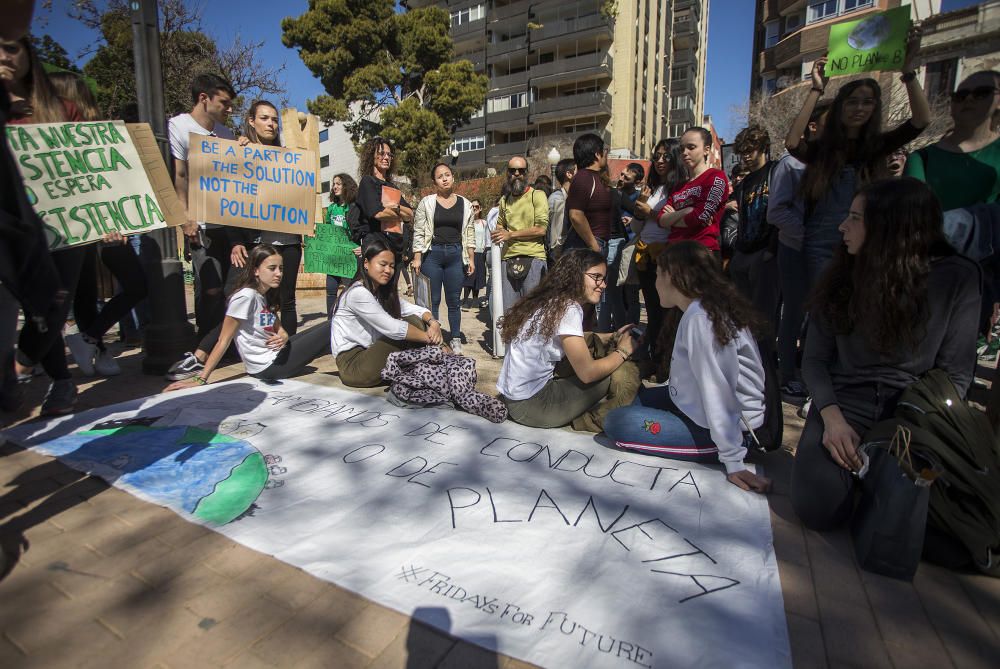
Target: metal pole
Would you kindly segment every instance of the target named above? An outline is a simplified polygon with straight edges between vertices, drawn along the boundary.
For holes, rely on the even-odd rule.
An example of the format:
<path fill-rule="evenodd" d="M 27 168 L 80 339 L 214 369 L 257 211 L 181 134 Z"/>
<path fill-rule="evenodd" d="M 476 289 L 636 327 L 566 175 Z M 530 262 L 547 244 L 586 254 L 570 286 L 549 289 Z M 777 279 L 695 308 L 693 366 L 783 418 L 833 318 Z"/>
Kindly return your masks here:
<path fill-rule="evenodd" d="M 147 300 L 152 318 L 144 333 L 143 373 L 158 375 L 165 373 L 169 366 L 191 347 L 194 337 L 194 329 L 188 321 L 182 267 L 178 254 L 176 229 L 170 228 L 144 234 L 140 248 L 140 259 L 144 267 L 149 289 Z M 150 124 L 166 163 L 170 160 L 166 130 L 158 23 L 158 11 L 157 0 L 129 0 L 134 44 L 135 75 L 139 120 Z"/>

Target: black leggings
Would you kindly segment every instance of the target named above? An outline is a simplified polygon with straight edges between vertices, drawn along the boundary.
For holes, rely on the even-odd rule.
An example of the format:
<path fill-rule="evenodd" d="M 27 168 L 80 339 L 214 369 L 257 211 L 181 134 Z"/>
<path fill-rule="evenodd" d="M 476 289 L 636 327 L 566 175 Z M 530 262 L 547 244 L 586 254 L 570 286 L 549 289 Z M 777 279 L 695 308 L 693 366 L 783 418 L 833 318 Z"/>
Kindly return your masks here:
<path fill-rule="evenodd" d="M 296 291 L 297 279 L 302 256 L 302 247 L 299 243 L 292 245 L 277 245 L 276 248 L 283 258 L 283 273 L 279 291 L 281 306 L 280 319 L 283 327 L 289 335 L 295 335 L 297 331 Z"/>
<path fill-rule="evenodd" d="M 833 529 L 845 524 L 853 512 L 856 477 L 835 462 L 823 443 L 824 423 L 818 410 L 814 406 L 810 411 L 798 445 L 793 465 L 791 496 L 793 509 L 806 527 L 820 531 Z M 901 391 L 871 384 L 835 388 L 837 402 L 846 420 L 862 439 L 874 424 L 891 416 Z"/>
<path fill-rule="evenodd" d="M 62 249 L 52 253 L 52 258 L 58 272 L 63 289 L 67 292 L 67 296 L 60 306 L 57 318 L 48 322 L 48 330 L 44 333 L 40 332 L 32 314 L 26 312 L 25 324 L 19 336 L 18 349 L 30 365 L 40 363 L 48 376 L 54 380 L 62 380 L 71 378 L 66 358 L 62 329 L 70 307 L 73 302 L 73 295 L 76 289 L 82 265 L 87 249 L 79 246 Z"/>
<path fill-rule="evenodd" d="M 290 337 L 286 344 L 279 352 L 275 360 L 264 370 L 251 376 L 266 380 L 273 380 L 287 378 L 298 372 L 314 359 L 330 352 L 331 335 L 330 326 L 327 322 L 323 322 L 302 332 Z"/>
<path fill-rule="evenodd" d="M 97 267 L 98 245 L 88 245 L 80 276 L 80 280 L 74 300 L 74 312 L 80 331 L 97 342 L 103 350 L 102 338 L 109 329 L 128 314 L 147 294 L 146 278 L 137 255 L 129 244 L 100 245 L 100 258 L 119 284 L 121 290 L 97 312 Z"/>
<path fill-rule="evenodd" d="M 637 269 L 637 274 L 647 314 L 647 328 L 644 340 L 649 343 L 651 353 L 655 353 L 655 351 L 663 321 L 664 313 L 656 287 L 656 267 L 651 261 L 648 268 L 641 270 Z"/>

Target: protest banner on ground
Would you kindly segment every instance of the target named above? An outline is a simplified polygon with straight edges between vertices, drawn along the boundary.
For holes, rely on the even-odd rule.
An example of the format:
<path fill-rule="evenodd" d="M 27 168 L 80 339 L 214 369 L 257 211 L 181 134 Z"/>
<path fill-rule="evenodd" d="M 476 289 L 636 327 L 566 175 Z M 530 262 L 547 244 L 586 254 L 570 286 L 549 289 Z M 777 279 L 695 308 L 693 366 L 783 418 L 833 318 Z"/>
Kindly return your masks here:
<path fill-rule="evenodd" d="M 320 225 L 315 227 L 315 236 L 304 236 L 304 250 L 305 266 L 304 271 L 308 273 L 318 273 L 349 278 L 354 276 L 358 267 L 357 258 L 353 251 L 357 246 L 343 230 L 331 225 Z"/>
<path fill-rule="evenodd" d="M 188 160 L 189 186 L 188 204 L 190 216 L 196 220 L 217 224 L 312 236 L 316 217 L 316 154 L 312 151 L 255 144 L 240 145 L 235 141 L 191 133 Z"/>
<path fill-rule="evenodd" d="M 900 7 L 866 17 L 859 20 L 840 23 L 831 26 L 828 47 L 828 59 L 825 70 L 826 76 L 834 76 L 886 70 L 900 70 L 905 60 L 907 35 L 910 27 L 910 5 Z"/>
<path fill-rule="evenodd" d="M 125 124 L 121 121 L 85 122 L 11 125 L 6 127 L 7 140 L 14 154 L 31 203 L 43 221 L 50 248 L 55 249 L 96 242 L 108 233 L 116 231 L 124 235 L 147 232 L 185 222 L 183 208 L 177 198 L 152 133 L 147 124 Z"/>
<path fill-rule="evenodd" d="M 720 468 L 619 451 L 596 442 L 593 435 L 504 424 L 448 409 L 403 410 L 379 397 L 287 380 L 275 385 L 256 380 L 239 380 L 134 400 L 45 422 L 26 423 L 3 433 L 6 438 L 49 455 L 238 541 L 467 641 L 541 666 L 601 669 L 650 669 L 654 667 L 790 667 L 791 658 L 767 500 L 730 484 Z"/>

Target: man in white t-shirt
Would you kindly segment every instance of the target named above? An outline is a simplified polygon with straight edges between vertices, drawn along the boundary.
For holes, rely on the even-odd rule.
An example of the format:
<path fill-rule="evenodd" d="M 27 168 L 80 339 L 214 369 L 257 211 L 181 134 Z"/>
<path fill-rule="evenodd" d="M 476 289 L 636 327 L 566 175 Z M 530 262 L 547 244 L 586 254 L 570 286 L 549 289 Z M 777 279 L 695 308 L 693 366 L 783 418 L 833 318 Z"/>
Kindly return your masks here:
<path fill-rule="evenodd" d="M 174 179 L 175 191 L 187 211 L 188 202 L 188 166 L 187 162 L 190 134 L 195 134 L 235 139 L 231 130 L 225 125 L 231 112 L 235 92 L 229 83 L 218 75 L 204 74 L 194 78 L 191 88 L 193 106 L 191 112 L 172 117 L 167 124 L 171 151 L 174 161 Z M 195 313 L 199 339 L 221 322 L 225 312 L 225 281 L 230 265 L 228 240 L 222 226 L 206 226 L 188 216 L 183 231 L 187 240 L 194 273 Z"/>

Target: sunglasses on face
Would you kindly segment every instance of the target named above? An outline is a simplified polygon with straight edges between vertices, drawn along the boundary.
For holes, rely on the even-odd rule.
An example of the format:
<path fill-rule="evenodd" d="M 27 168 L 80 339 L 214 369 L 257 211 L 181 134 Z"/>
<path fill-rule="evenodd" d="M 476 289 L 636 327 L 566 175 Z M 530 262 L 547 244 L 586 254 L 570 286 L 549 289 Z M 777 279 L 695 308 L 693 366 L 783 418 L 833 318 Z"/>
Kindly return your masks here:
<path fill-rule="evenodd" d="M 512 167 L 508 167 L 506 172 L 510 175 L 521 175 L 526 174 L 528 168 Z"/>
<path fill-rule="evenodd" d="M 993 86 L 982 86 L 973 88 L 958 90 L 950 94 L 952 102 L 961 103 L 971 96 L 975 100 L 982 100 L 991 96 L 996 93 L 999 89 Z"/>
<path fill-rule="evenodd" d="M 668 161 L 669 157 L 667 153 L 659 152 L 653 154 L 652 159 L 653 162 Z"/>

